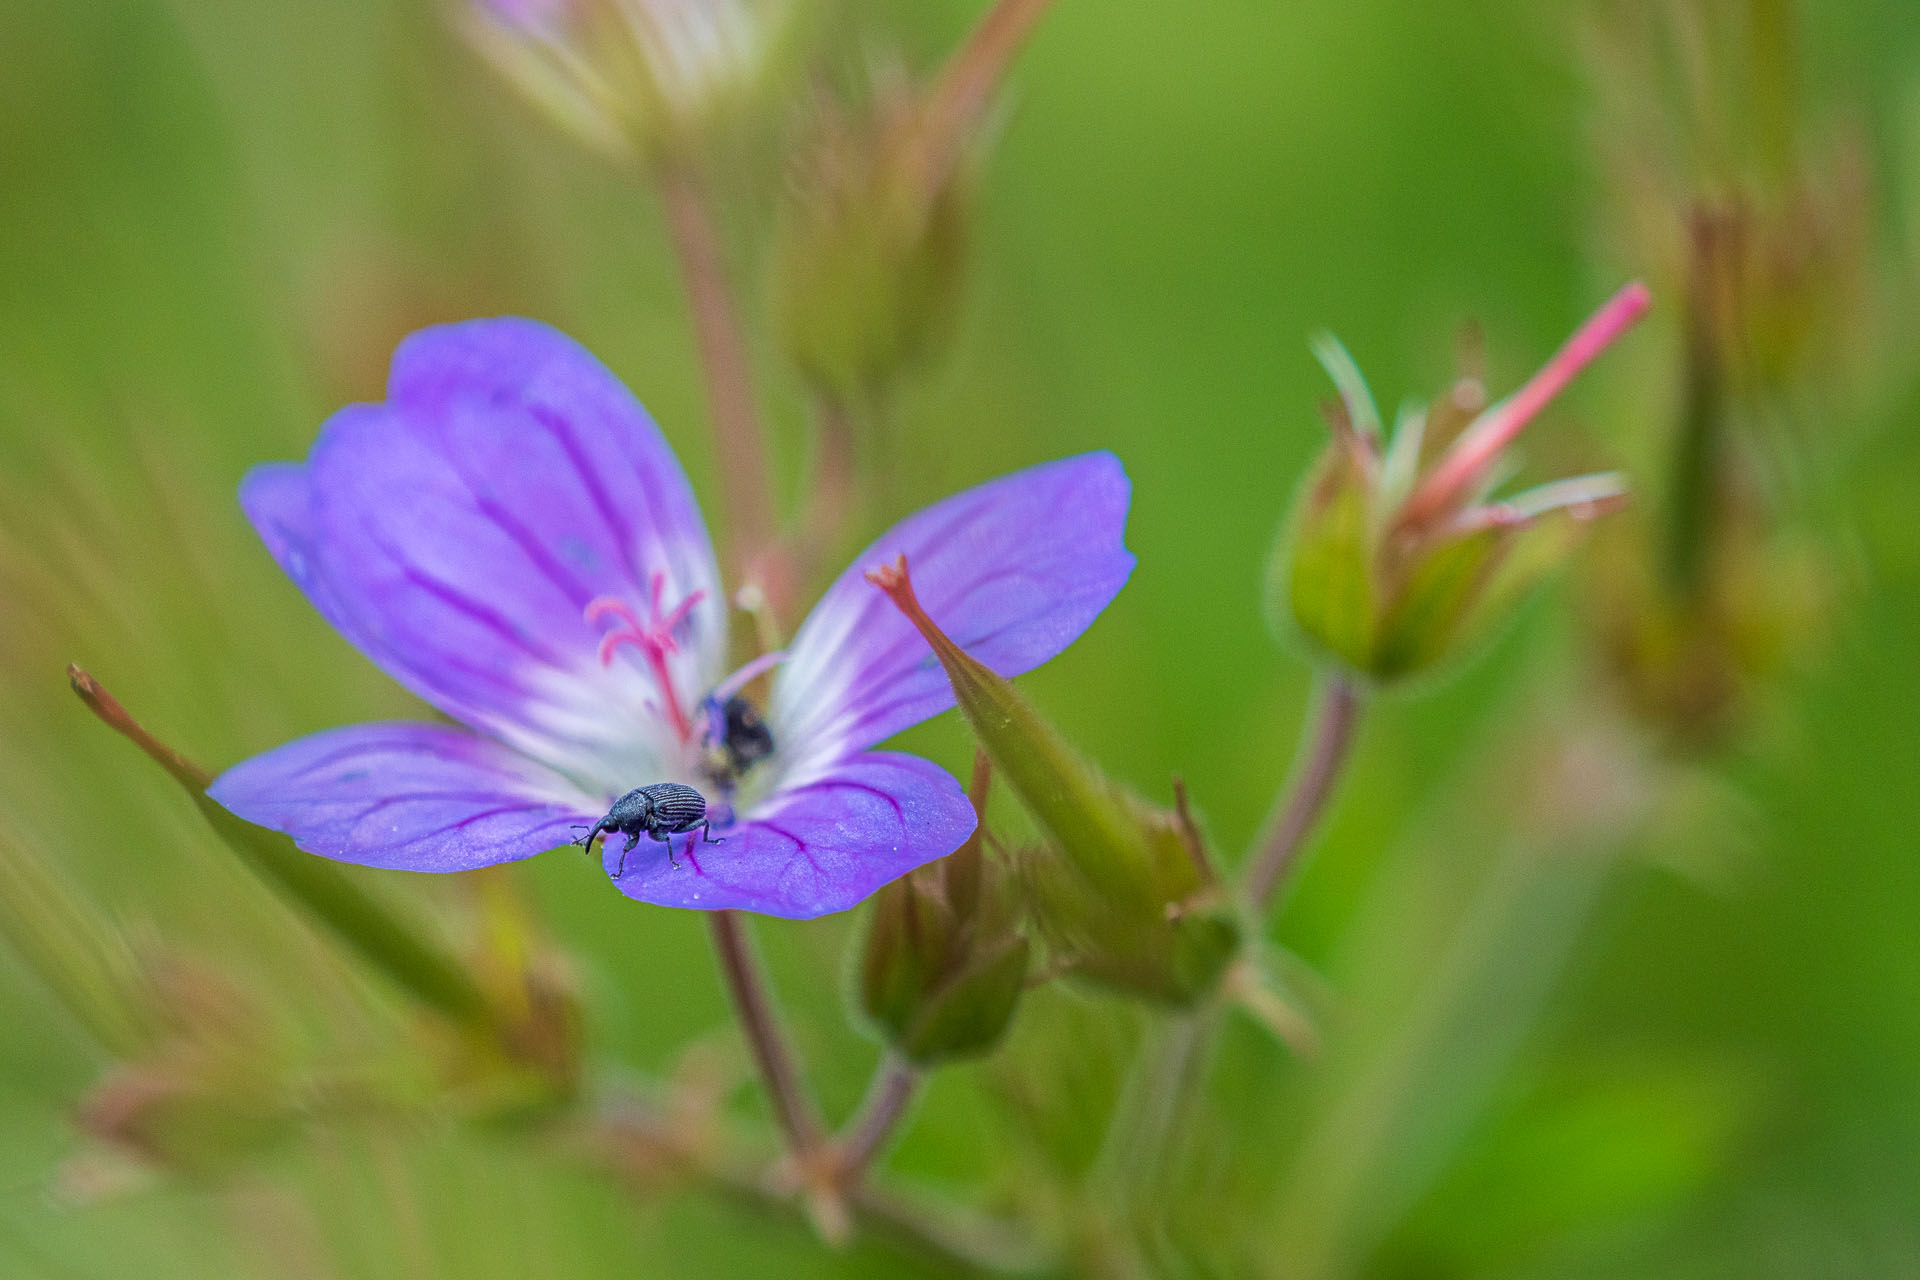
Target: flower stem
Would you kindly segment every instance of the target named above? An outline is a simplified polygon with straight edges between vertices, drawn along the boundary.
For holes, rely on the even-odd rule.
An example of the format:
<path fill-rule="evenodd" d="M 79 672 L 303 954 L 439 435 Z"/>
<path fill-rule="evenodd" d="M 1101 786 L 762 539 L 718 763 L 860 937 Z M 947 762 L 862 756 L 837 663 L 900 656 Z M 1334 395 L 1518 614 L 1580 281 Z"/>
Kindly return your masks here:
<path fill-rule="evenodd" d="M 1249 870 L 1245 884 L 1246 894 L 1257 910 L 1265 913 L 1296 862 L 1327 804 L 1350 753 L 1361 704 L 1359 689 L 1348 676 L 1332 672 L 1325 679 L 1317 715 L 1279 806 L 1279 818 Z"/>
<path fill-rule="evenodd" d="M 767 467 L 767 440 L 755 401 L 753 379 L 745 338 L 729 285 L 719 237 L 704 186 L 689 161 L 671 157 L 658 165 L 655 174 L 687 295 L 713 423 L 718 469 L 737 561 L 750 569 L 772 548 L 775 508 Z"/>
<path fill-rule="evenodd" d="M 839 1176 L 843 1187 L 855 1187 L 898 1128 L 919 1088 L 921 1076 L 910 1064 L 897 1054 L 889 1053 L 878 1067 L 860 1111 L 838 1140 Z"/>
<path fill-rule="evenodd" d="M 818 1111 L 803 1085 L 796 1062 L 778 1022 L 767 987 L 738 912 L 728 910 L 709 913 L 714 942 L 729 993 L 789 1150 L 803 1165 L 810 1162 L 822 1145 L 824 1133 Z"/>

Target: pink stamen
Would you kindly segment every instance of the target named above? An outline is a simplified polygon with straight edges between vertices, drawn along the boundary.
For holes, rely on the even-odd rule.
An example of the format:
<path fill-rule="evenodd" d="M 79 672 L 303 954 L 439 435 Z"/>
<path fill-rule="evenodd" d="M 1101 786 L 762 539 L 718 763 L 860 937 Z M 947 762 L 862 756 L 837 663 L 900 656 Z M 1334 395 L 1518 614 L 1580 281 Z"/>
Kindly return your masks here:
<path fill-rule="evenodd" d="M 681 651 L 675 633 L 706 598 L 705 590 L 696 590 L 663 616 L 661 608 L 665 585 L 665 575 L 656 573 L 651 579 L 649 605 L 654 622 L 644 623 L 624 600 L 609 596 L 597 597 L 588 603 L 583 613 L 587 622 L 596 625 L 610 616 L 619 624 L 601 636 L 597 652 L 602 665 L 610 665 L 621 644 L 630 644 L 639 650 L 658 686 L 666 718 L 683 741 L 691 740 L 694 731 L 673 684 L 667 659 Z M 658 715 L 661 709 L 649 700 L 647 706 Z"/>
<path fill-rule="evenodd" d="M 1648 311 L 1651 297 L 1645 285 L 1635 281 L 1623 288 L 1589 318 L 1521 390 L 1484 413 L 1454 444 L 1405 504 L 1398 521 L 1400 528 L 1414 527 L 1438 516 L 1459 503 L 1505 449 L 1546 405 L 1559 395 L 1580 372 Z"/>

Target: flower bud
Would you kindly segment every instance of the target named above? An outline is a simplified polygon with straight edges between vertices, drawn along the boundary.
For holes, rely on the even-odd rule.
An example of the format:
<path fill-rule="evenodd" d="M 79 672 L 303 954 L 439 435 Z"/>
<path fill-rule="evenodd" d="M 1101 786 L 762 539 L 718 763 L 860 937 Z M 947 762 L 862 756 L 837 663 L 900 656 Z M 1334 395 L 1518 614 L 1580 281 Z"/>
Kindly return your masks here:
<path fill-rule="evenodd" d="M 851 116 L 828 115 L 795 172 L 772 263 L 774 325 L 789 356 L 818 393 L 832 402 L 858 401 L 934 351 L 955 324 L 966 244 L 971 162 L 978 153 L 990 104 L 1009 64 L 1048 7 L 1050 0 L 998 0 L 936 79 L 922 87 L 898 80 L 878 86 L 870 103 Z"/>
<path fill-rule="evenodd" d="M 651 155 L 686 147 L 750 97 L 767 69 L 787 8 L 774 0 L 472 0 L 466 27 L 475 45 L 524 96 L 591 147 L 616 155 Z"/>
<path fill-rule="evenodd" d="M 1021 870 L 1035 920 L 1062 961 L 1077 975 L 1135 996 L 1185 1006 L 1211 993 L 1240 946 L 1240 930 L 1190 824 L 1178 815 L 1158 810 L 1110 780 L 1075 751 L 1004 679 L 958 647 L 920 607 L 903 558 L 868 575 L 926 638 L 949 678 L 961 708 L 986 752 L 1048 837 L 1048 844 L 1025 859 Z"/>
<path fill-rule="evenodd" d="M 81 1102 L 76 1119 L 82 1131 L 106 1146 L 135 1158 L 140 1164 L 187 1176 L 208 1177 L 222 1174 L 289 1138 L 294 1133 L 295 1113 L 285 1100 L 267 1095 L 252 1078 L 201 1074 L 184 1064 L 138 1065 L 118 1067 Z"/>
<path fill-rule="evenodd" d="M 1521 430 L 1579 371 L 1647 310 L 1645 288 L 1631 284 L 1599 311 L 1531 382 L 1510 398 L 1485 409 L 1478 379 L 1463 379 L 1429 409 L 1404 413 L 1384 445 L 1378 415 L 1360 374 L 1339 344 L 1324 339 L 1318 351 L 1343 396 L 1328 412 L 1333 438 L 1312 473 L 1270 565 L 1268 609 L 1325 659 L 1382 684 L 1429 671 L 1466 650 L 1504 619 L 1525 593 L 1572 552 L 1578 525 L 1618 506 L 1627 492 L 1621 476 L 1601 474 L 1556 481 L 1501 500 L 1488 497 Z"/>
<path fill-rule="evenodd" d="M 960 849 L 885 886 L 876 894 L 861 966 L 860 992 L 863 1009 L 897 1051 L 919 1066 L 984 1053 L 997 1044 L 1011 1020 L 1026 981 L 1030 944 L 1016 928 L 1015 907 L 1003 870 L 985 856 L 981 827 Z M 972 795 L 976 811 L 983 815 L 989 765 L 984 755 L 977 758 Z"/>
<path fill-rule="evenodd" d="M 954 328 L 966 249 L 969 200 L 962 172 L 930 173 L 923 103 L 895 91 L 857 117 L 828 119 L 793 175 L 773 253 L 770 287 L 773 324 L 789 359 L 819 394 L 835 402 L 857 401 L 883 386 L 890 377 L 930 357 Z"/>

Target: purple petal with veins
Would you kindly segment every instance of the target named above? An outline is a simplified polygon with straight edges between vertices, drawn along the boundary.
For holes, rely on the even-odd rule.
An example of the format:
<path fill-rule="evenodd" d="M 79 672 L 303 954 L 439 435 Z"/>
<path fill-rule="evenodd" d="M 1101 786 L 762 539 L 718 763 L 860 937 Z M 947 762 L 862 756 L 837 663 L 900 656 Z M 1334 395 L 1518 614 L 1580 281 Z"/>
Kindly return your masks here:
<path fill-rule="evenodd" d="M 328 421 L 306 467 L 279 464 L 256 469 L 242 488 L 243 504 L 277 559 L 334 626 L 395 678 L 441 710 L 605 789 L 662 770 L 678 739 L 660 713 L 655 673 L 635 657 L 602 664 L 599 631 L 582 613 L 597 596 L 647 602 L 661 592 L 668 608 L 695 599 L 669 667 L 678 697 L 690 704 L 717 678 L 725 647 L 725 615 L 711 546 L 685 475 L 644 410 L 612 375 L 573 341 L 536 322 L 501 318 L 444 326 L 410 337 L 396 354 L 387 403 L 346 408 Z"/>
<path fill-rule="evenodd" d="M 1089 626 L 1125 584 L 1135 560 L 1122 544 L 1131 486 L 1116 457 L 1099 452 L 1039 465 L 957 494 L 901 522 L 854 560 L 802 624 L 776 677 L 769 721 L 784 750 L 798 756 L 800 774 L 866 748 L 953 705 L 951 685 L 922 637 L 863 575 L 906 553 L 922 604 L 953 640 L 1002 676 L 1018 675 L 1057 655 Z"/>
<path fill-rule="evenodd" d="M 574 823 L 591 823 L 605 808 L 562 777 L 508 748 L 460 728 L 397 722 L 350 726 L 305 736 L 225 771 L 207 791 L 212 798 L 245 820 L 289 834 L 300 848 L 336 860 L 377 867 L 442 872 L 466 870 L 533 856 L 575 838 Z"/>
<path fill-rule="evenodd" d="M 958 847 L 975 827 L 975 812 L 959 784 L 940 767 L 911 755 L 877 752 L 854 757 L 796 787 L 778 791 L 744 820 L 714 833 L 723 842 L 702 844 L 699 831 L 673 837 L 671 862 L 666 846 L 643 836 L 626 859 L 617 886 L 630 897 L 659 905 L 705 909 L 740 909 L 790 918 L 809 918 L 850 909 L 887 882 Z M 609 837 L 602 847 L 602 861 L 610 877 L 620 868 L 625 839 Z"/>

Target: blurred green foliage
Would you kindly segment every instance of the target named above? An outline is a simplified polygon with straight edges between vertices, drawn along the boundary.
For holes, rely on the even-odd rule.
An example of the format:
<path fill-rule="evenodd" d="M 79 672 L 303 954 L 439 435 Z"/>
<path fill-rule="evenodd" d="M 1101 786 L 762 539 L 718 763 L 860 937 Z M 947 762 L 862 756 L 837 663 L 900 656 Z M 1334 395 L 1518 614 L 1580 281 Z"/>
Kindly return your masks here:
<path fill-rule="evenodd" d="M 1171 1145 L 1102 1139 L 1145 1019 L 1113 1000 L 1053 985 L 1028 998 L 1002 1055 L 938 1074 L 887 1171 L 1050 1217 L 1097 1274 L 1126 1237 L 1156 1273 L 1389 1276 L 1895 1276 L 1920 1259 L 1920 804 L 1920 536 L 1920 407 L 1898 325 L 1855 345 L 1843 392 L 1799 400 L 1773 451 L 1825 599 L 1822 633 L 1713 751 L 1676 759 L 1619 740 L 1596 695 L 1574 580 L 1536 605 L 1467 673 L 1372 711 L 1334 816 L 1272 934 L 1331 1037 L 1304 1063 L 1248 1018 L 1226 1016 L 1201 1100 Z M 318 727 L 422 710 L 330 632 L 260 551 L 232 496 L 247 465 L 301 454 L 327 412 L 377 394 L 394 341 L 423 323 L 502 311 L 543 317 L 581 338 L 647 401 L 709 502 L 717 491 L 692 347 L 656 204 L 642 184 L 563 142 L 492 80 L 434 3 L 258 4 L 226 0 L 0 0 L 0 827 L 143 955 L 183 952 L 223 972 L 277 1061 L 334 1061 L 407 1089 L 392 1049 L 414 1015 L 228 858 L 169 780 L 72 700 L 63 665 L 79 661 L 192 758 L 222 764 Z M 1584 6 L 1487 3 L 1062 0 L 1016 68 L 1003 137 L 981 175 L 967 300 L 954 355 L 894 399 L 873 450 L 882 481 L 846 547 L 953 487 L 1076 449 L 1114 448 L 1134 477 L 1134 580 L 1083 642 L 1020 687 L 1115 777 L 1160 800 L 1181 773 L 1216 848 L 1250 844 L 1295 746 L 1311 672 L 1266 634 L 1259 594 L 1271 534 L 1325 436 L 1311 408 L 1327 392 L 1302 337 L 1335 329 L 1381 389 L 1442 386 L 1457 325 L 1478 319 L 1492 386 L 1514 386 L 1621 277 L 1661 271 L 1621 235 L 1583 55 Z M 231 1176 L 151 1177 L 105 1158 L 74 1122 L 110 1059 L 14 950 L 0 947 L 0 1275 L 40 1277 L 896 1275 L 907 1261 L 882 1243 L 830 1254 L 794 1223 L 644 1182 L 636 1195 L 510 1125 L 464 1125 L 430 1110 L 354 1124 L 355 1081 L 301 1080 L 294 1107 L 318 1122 Z M 561 852 L 511 873 L 574 972 L 597 1067 L 710 1084 L 730 1114 L 764 1113 L 744 1074 L 698 917 L 631 904 Z M 1880 206 L 1868 224 L 1871 297 L 1910 304 L 1920 222 L 1920 31 L 1908 0 L 1852 0 L 1794 10 L 1796 112 L 1858 127 Z M 826 1110 L 848 1114 L 879 1051 L 849 1020 L 856 917 L 757 928 Z M 1668 313 L 1529 438 L 1535 455 L 1657 469 L 1678 318 Z M 819 23 L 830 68 L 898 39 L 915 67 L 935 66 L 980 9 L 959 0 L 870 0 Z M 776 161 L 764 139 L 741 148 L 721 193 L 743 280 L 757 280 Z M 364 872 L 356 881 L 463 930 L 483 916 L 473 883 Z M 798 384 L 762 349 L 785 494 L 801 492 L 807 425 Z M 965 728 L 950 715 L 909 740 L 964 776 Z M 1024 831 L 1004 795 L 995 822 Z"/>

